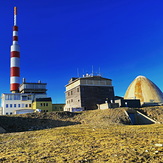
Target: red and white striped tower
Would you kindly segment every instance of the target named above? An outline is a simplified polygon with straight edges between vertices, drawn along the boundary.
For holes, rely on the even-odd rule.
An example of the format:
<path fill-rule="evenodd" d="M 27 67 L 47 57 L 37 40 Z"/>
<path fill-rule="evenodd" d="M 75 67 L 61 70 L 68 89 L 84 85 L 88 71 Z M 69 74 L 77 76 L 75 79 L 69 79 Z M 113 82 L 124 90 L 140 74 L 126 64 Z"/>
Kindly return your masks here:
<path fill-rule="evenodd" d="M 17 9 L 18 8 L 14 7 L 14 18 L 13 35 L 13 44 L 11 46 L 10 64 L 10 91 L 13 93 L 18 93 L 19 91 L 20 70 L 20 48 L 18 44 L 18 28 L 16 20 L 17 14 Z"/>

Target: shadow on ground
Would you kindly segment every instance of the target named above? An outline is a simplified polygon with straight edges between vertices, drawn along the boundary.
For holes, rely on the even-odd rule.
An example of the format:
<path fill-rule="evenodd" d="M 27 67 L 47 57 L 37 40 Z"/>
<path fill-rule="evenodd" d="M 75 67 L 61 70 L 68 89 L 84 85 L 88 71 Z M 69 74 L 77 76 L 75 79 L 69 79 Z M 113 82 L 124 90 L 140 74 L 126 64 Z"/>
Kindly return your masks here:
<path fill-rule="evenodd" d="M 0 116 L 0 126 L 5 129 L 7 133 L 12 132 L 16 132 L 29 131 L 45 129 L 58 127 L 65 126 L 80 124 L 80 122 L 72 122 L 67 120 L 61 121 L 63 120 L 44 119 L 33 118 L 27 117 L 20 117 Z"/>

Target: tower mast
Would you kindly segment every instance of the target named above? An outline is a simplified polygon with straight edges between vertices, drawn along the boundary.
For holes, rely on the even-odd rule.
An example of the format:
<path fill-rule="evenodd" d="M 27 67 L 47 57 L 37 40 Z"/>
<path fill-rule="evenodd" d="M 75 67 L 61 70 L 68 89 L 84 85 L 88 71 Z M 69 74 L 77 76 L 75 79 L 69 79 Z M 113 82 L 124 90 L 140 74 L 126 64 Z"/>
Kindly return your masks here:
<path fill-rule="evenodd" d="M 13 41 L 11 46 L 10 57 L 10 91 L 13 93 L 18 93 L 19 91 L 19 85 L 20 81 L 19 83 L 20 77 L 20 48 L 18 42 L 18 33 L 17 18 L 16 20 L 17 16 L 17 7 L 14 7 L 14 18 L 13 35 Z"/>

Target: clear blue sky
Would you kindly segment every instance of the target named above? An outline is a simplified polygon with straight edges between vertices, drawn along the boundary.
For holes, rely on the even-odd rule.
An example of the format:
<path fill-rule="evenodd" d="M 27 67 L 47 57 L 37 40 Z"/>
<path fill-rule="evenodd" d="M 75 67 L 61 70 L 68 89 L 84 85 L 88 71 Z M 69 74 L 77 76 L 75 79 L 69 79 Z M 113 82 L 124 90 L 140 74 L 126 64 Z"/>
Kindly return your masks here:
<path fill-rule="evenodd" d="M 71 77 L 76 77 L 78 67 L 80 76 L 87 72 L 91 73 L 93 64 L 94 72 L 98 72 L 100 67 L 102 76 L 113 80 L 113 85 L 115 89 L 115 95 L 124 96 L 126 90 L 130 83 L 139 75 L 143 75 L 151 80 L 163 91 L 163 4 L 163 0 L 1 0 L 0 9 L 0 37 L 0 56 L 1 54 L 0 65 L 1 69 L 0 74 L 1 78 L 0 83 L 0 93 L 9 93 L 9 74 L 10 52 L 10 46 L 12 42 L 13 10 L 14 5 L 18 7 L 18 13 L 17 20 L 19 28 L 19 44 L 21 48 L 21 80 L 24 76 L 28 82 L 36 82 L 40 80 L 47 83 L 48 95 L 52 97 L 54 103 L 65 102 L 65 97 L 64 93 L 66 84 Z"/>

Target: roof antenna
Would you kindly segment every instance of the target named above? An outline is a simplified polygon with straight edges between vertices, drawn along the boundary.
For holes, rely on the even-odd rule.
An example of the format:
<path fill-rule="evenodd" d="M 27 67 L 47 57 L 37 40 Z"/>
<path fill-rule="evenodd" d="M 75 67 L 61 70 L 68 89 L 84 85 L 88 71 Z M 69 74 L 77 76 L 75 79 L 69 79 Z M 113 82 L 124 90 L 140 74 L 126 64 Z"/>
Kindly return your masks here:
<path fill-rule="evenodd" d="M 83 77 L 85 76 L 84 72 L 85 73 L 83 68 Z"/>
<path fill-rule="evenodd" d="M 77 68 L 77 77 L 79 78 L 80 77 L 79 72 L 79 68 Z"/>
<path fill-rule="evenodd" d="M 92 76 L 94 76 L 94 69 L 92 64 Z"/>
<path fill-rule="evenodd" d="M 101 76 L 101 71 L 99 66 L 99 76 Z"/>

